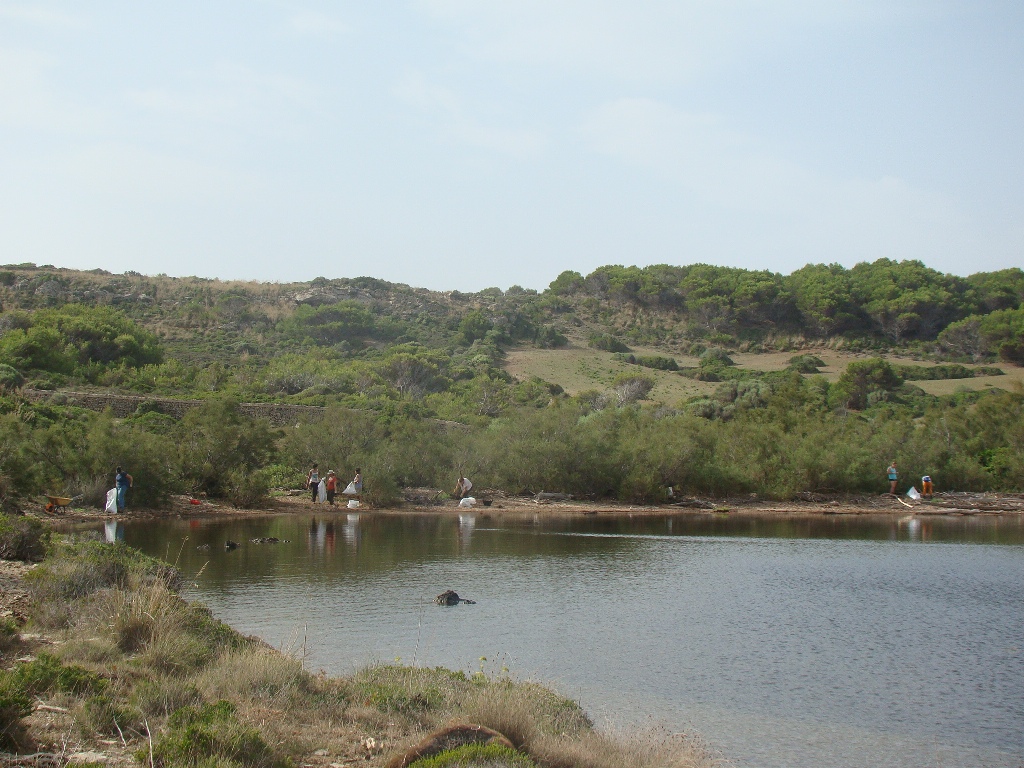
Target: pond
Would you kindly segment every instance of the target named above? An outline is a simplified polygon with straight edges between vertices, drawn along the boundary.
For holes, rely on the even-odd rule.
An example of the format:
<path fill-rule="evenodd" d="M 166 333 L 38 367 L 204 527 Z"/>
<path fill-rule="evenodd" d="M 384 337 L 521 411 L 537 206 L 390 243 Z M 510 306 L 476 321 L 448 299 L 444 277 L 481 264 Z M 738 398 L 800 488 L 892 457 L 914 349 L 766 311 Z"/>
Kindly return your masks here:
<path fill-rule="evenodd" d="M 339 675 L 376 661 L 428 665 L 537 679 L 580 701 L 600 724 L 630 728 L 662 724 L 672 731 L 696 731 L 735 765 L 761 768 L 895 766 L 1020 766 L 1024 757 L 1024 520 L 1021 516 L 957 518 L 828 517 L 789 519 L 705 515 L 558 518 L 463 515 L 400 515 L 338 512 L 319 515 L 108 523 L 108 534 L 180 566 L 195 584 L 189 595 L 206 602 L 219 618 L 278 647 L 304 654 L 308 666 Z M 476 605 L 434 606 L 433 597 L 451 588 Z M 256 537 L 278 537 L 281 544 L 252 544 Z M 224 551 L 227 539 L 240 543 L 238 550 Z"/>

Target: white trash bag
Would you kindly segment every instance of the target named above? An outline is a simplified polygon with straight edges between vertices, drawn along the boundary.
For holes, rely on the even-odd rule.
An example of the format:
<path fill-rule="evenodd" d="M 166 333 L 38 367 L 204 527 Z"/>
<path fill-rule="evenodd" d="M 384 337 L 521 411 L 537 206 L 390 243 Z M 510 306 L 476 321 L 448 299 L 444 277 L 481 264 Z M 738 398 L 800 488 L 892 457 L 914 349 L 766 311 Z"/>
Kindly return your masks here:
<path fill-rule="evenodd" d="M 318 485 L 317 490 L 317 496 L 318 502 L 323 503 L 327 500 L 326 480 L 321 480 Z"/>
<path fill-rule="evenodd" d="M 464 507 L 466 508 L 475 506 L 477 500 L 473 497 L 466 497 L 461 499 L 459 503 L 459 507 Z"/>
<path fill-rule="evenodd" d="M 351 509 L 355 509 L 360 507 L 360 502 L 356 499 L 350 499 L 347 503 L 347 508 Z"/>
<path fill-rule="evenodd" d="M 908 491 L 906 495 L 913 500 L 918 500 L 921 498 L 921 494 L 915 489 L 917 488 L 912 486 Z"/>
<path fill-rule="evenodd" d="M 116 487 L 107 492 L 105 508 L 105 512 L 108 514 L 117 514 L 118 511 L 117 506 L 117 490 Z"/>
<path fill-rule="evenodd" d="M 357 495 L 358 493 L 354 481 L 348 484 L 342 493 L 345 495 Z"/>

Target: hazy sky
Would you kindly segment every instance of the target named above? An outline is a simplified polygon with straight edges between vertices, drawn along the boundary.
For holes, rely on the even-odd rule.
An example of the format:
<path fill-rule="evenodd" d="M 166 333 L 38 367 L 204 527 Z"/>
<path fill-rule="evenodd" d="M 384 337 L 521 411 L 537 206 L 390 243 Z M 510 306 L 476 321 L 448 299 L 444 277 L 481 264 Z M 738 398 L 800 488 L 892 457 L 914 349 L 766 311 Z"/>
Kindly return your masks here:
<path fill-rule="evenodd" d="M 960 274 L 1024 265 L 1024 2 L 870 0 L 674 0 L 430 0 L 355 2 L 109 2 L 0 2 L 0 262 L 283 281 L 367 275 L 429 288 L 544 287 L 565 268 L 586 273 L 603 264 L 712 263 L 788 273 L 806 263 L 916 258 L 937 269 Z"/>

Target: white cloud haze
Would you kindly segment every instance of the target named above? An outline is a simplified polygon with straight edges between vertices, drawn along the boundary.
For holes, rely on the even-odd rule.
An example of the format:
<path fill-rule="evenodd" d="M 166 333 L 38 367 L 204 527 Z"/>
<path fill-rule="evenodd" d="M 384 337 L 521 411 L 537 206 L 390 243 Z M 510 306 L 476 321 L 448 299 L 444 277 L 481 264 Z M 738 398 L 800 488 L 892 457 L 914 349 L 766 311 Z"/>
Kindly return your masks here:
<path fill-rule="evenodd" d="M 935 268 L 962 274 L 1022 264 L 1024 192 L 1023 10 L 1003 3 L 696 2 L 417 0 L 376 4 L 269 1 L 240 8 L 219 3 L 164 6 L 0 1 L 0 262 L 32 261 L 66 266 L 272 280 L 367 274 L 426 287 L 470 289 L 517 284 L 541 289 L 564 268 L 586 272 L 604 263 L 710 262 L 788 272 L 808 263 L 918 257 Z"/>

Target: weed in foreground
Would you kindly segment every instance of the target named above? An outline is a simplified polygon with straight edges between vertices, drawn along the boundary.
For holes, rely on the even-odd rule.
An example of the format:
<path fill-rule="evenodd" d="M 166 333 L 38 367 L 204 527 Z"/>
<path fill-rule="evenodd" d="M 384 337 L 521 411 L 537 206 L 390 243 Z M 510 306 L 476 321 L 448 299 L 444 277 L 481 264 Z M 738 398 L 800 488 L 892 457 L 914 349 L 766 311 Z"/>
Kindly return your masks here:
<path fill-rule="evenodd" d="M 50 534 L 38 520 L 29 517 L 13 516 L 0 511 L 0 559 L 13 560 L 21 560 L 27 562 L 40 560 L 45 556 L 50 540 Z"/>
<path fill-rule="evenodd" d="M 719 764 L 708 751 L 695 741 L 682 736 L 670 735 L 660 731 L 644 731 L 624 736 L 591 731 L 569 738 L 545 735 L 532 744 L 529 753 L 540 764 L 554 768 L 657 768 L 711 768 Z"/>
<path fill-rule="evenodd" d="M 70 624 L 73 603 L 98 591 L 113 588 L 133 590 L 159 582 L 172 591 L 180 588 L 181 578 L 177 570 L 120 543 L 114 545 L 91 541 L 63 546 L 58 555 L 26 575 L 25 582 L 29 589 L 33 610 L 33 618 L 44 627 L 61 627 Z"/>
<path fill-rule="evenodd" d="M 140 712 L 148 719 L 167 717 L 178 709 L 189 706 L 194 707 L 200 705 L 203 700 L 201 694 L 194 684 L 178 677 L 163 676 L 140 681 L 136 684 L 129 697 L 129 705 Z"/>
<path fill-rule="evenodd" d="M 224 653 L 197 676 L 197 684 L 211 699 L 226 699 L 234 701 L 275 702 L 282 705 L 292 703 L 300 704 L 312 689 L 312 676 L 303 669 L 300 661 L 266 646 L 254 644 Z"/>
<path fill-rule="evenodd" d="M 20 719 L 30 714 L 32 710 L 32 701 L 31 697 L 24 687 L 19 684 L 10 673 L 2 673 L 0 677 L 0 749 L 13 752 L 19 751 L 28 745 L 27 733 Z"/>
<path fill-rule="evenodd" d="M 535 683 L 499 680 L 477 690 L 465 700 L 460 712 L 472 722 L 489 727 L 503 734 L 517 747 L 528 749 L 545 735 L 560 735 L 577 736 L 591 731 L 594 724 L 577 703 Z"/>
<path fill-rule="evenodd" d="M 433 756 L 419 759 L 410 764 L 409 768 L 536 768 L 536 764 L 526 756 L 504 746 L 489 744 L 472 744 L 458 747 Z"/>
<path fill-rule="evenodd" d="M 6 652 L 9 649 L 17 645 L 20 639 L 18 626 L 14 619 L 9 617 L 0 619 L 0 653 Z"/>
<path fill-rule="evenodd" d="M 66 665 L 50 654 L 42 653 L 35 660 L 18 665 L 5 674 L 10 675 L 12 682 L 31 696 L 36 696 L 53 691 L 74 694 L 88 694 L 101 692 L 107 686 L 107 681 L 95 674 L 77 665 Z"/>
<path fill-rule="evenodd" d="M 454 671 L 439 667 L 433 669 L 392 665 L 375 665 L 366 668 L 357 673 L 353 679 L 353 694 L 356 700 L 381 712 L 414 716 L 432 713 L 444 716 L 452 713 L 464 695 L 486 684 L 486 678 L 470 678 L 460 671 Z"/>
<path fill-rule="evenodd" d="M 153 765 L 157 768 L 178 768 L 240 766 L 251 768 L 290 768 L 290 761 L 276 754 L 255 729 L 240 722 L 237 717 L 235 706 L 225 700 L 214 704 L 206 704 L 196 707 L 186 706 L 173 713 L 168 721 L 166 731 L 155 740 L 152 749 Z M 136 758 L 145 765 L 150 757 L 147 747 L 136 752 Z"/>

